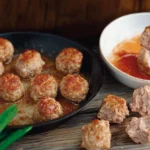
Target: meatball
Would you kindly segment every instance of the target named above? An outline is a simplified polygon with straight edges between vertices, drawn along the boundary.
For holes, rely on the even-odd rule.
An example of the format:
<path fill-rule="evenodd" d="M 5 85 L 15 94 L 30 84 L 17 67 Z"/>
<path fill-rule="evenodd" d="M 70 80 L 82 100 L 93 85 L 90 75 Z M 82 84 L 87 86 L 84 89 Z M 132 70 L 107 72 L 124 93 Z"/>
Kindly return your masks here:
<path fill-rule="evenodd" d="M 58 103 L 55 99 L 48 97 L 49 98 L 44 97 L 46 98 L 41 98 L 35 107 L 33 114 L 33 120 L 37 122 L 40 122 L 54 119 L 58 118 L 63 115 L 63 111 L 62 107 L 59 102 Z"/>
<path fill-rule="evenodd" d="M 133 117 L 129 124 L 127 126 L 126 131 L 130 138 L 136 143 L 142 143 L 142 144 L 150 142 L 150 116 L 144 116 L 146 117 L 136 118 L 138 117 Z"/>
<path fill-rule="evenodd" d="M 139 70 L 144 73 L 150 75 L 150 58 L 149 60 L 150 56 L 150 50 L 148 50 L 144 48 L 142 48 L 137 58 L 137 62 Z"/>
<path fill-rule="evenodd" d="M 4 72 L 4 67 L 2 62 L 0 62 L 0 77 Z"/>
<path fill-rule="evenodd" d="M 108 121 L 95 119 L 96 120 L 94 120 L 90 123 L 89 124 L 82 127 L 82 140 L 81 147 L 82 147 L 88 150 L 100 150 L 109 149 L 110 147 L 111 135 L 109 122 Z"/>
<path fill-rule="evenodd" d="M 13 74 L 7 74 L 3 76 L 0 79 L 0 98 L 4 99 L 6 101 L 13 102 L 20 99 L 23 95 L 25 90 L 24 91 L 24 87 L 22 83 L 21 82 L 19 77 Z"/>
<path fill-rule="evenodd" d="M 21 77 L 25 78 L 29 78 L 37 74 L 40 74 L 45 63 L 42 59 L 40 53 L 34 50 L 26 50 L 24 53 L 20 54 L 16 62 L 15 67 L 16 71 Z"/>
<path fill-rule="evenodd" d="M 132 99 L 132 103 L 130 105 L 131 109 L 133 112 L 137 112 L 141 115 L 143 116 L 150 115 L 150 87 L 145 85 L 144 87 L 139 88 L 135 90 L 134 90 Z"/>
<path fill-rule="evenodd" d="M 13 56 L 14 50 L 14 48 L 11 42 L 6 39 L 2 38 L 0 38 L 0 61 L 3 62 L 10 62 Z"/>
<path fill-rule="evenodd" d="M 52 76 L 48 74 L 39 74 L 41 75 L 36 75 L 33 79 L 31 83 L 30 90 L 30 95 L 36 102 L 39 98 L 46 97 L 50 97 L 55 98 L 57 94 L 58 84 L 53 76 Z"/>
<path fill-rule="evenodd" d="M 149 26 L 147 27 L 146 27 L 141 36 L 140 41 L 141 45 L 145 48 L 149 50 L 150 50 L 150 26 Z"/>
<path fill-rule="evenodd" d="M 56 69 L 66 74 L 78 73 L 80 70 L 82 62 L 83 56 L 81 52 L 74 48 L 64 48 L 59 54 L 56 58 Z"/>
<path fill-rule="evenodd" d="M 104 100 L 103 101 L 100 109 L 97 115 L 98 118 L 102 119 L 107 120 L 112 123 L 119 123 L 123 122 L 123 121 L 129 113 L 126 103 L 126 100 L 120 97 L 114 95 L 108 94 Z"/>
<path fill-rule="evenodd" d="M 79 103 L 86 98 L 86 96 L 88 92 L 89 86 L 87 81 L 79 75 L 75 74 L 71 75 L 70 73 L 69 75 L 65 76 L 60 83 L 60 91 L 61 95 L 67 99 L 77 103 Z"/>

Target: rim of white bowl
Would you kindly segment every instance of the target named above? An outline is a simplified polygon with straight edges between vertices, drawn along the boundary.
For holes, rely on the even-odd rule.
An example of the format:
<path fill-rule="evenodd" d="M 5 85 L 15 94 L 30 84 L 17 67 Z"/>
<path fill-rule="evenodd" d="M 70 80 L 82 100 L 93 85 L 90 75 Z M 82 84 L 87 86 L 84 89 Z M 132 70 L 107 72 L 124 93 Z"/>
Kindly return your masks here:
<path fill-rule="evenodd" d="M 111 65 L 109 66 L 111 67 L 118 72 L 124 76 L 128 76 L 127 77 L 137 81 L 141 81 L 145 83 L 150 82 L 150 80 L 146 79 L 143 79 L 132 76 L 122 71 L 112 64 L 103 54 L 102 47 L 101 49 L 102 45 L 102 38 L 105 32 L 106 29 L 107 31 L 107 28 L 113 24 L 115 22 L 119 20 L 121 20 L 127 17 L 134 16 L 146 15 L 150 15 L 150 12 L 143 12 L 139 13 L 133 13 L 122 16 L 118 18 L 117 18 L 109 23 L 103 30 L 100 36 L 99 41 L 99 50 L 102 57 L 102 58 L 107 65 Z"/>

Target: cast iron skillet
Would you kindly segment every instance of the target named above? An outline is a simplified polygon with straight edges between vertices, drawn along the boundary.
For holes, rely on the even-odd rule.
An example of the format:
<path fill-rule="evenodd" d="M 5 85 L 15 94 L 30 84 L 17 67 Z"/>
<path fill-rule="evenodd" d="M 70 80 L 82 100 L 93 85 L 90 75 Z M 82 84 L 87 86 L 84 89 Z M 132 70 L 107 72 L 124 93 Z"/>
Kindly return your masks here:
<path fill-rule="evenodd" d="M 65 116 L 58 119 L 52 120 L 46 122 L 35 124 L 33 126 L 36 131 L 40 129 L 47 129 L 55 128 L 56 126 L 61 124 L 62 122 L 76 114 L 90 101 L 95 97 L 97 93 L 100 89 L 102 85 L 104 78 L 102 67 L 100 63 L 99 64 L 98 56 L 91 51 L 75 42 L 72 41 L 65 38 L 54 35 L 42 33 L 28 32 L 10 32 L 12 33 L 8 33 L 0 34 L 0 37 L 2 37 L 6 38 L 12 42 L 16 50 L 14 54 L 18 54 L 22 52 L 26 49 L 35 49 L 41 52 L 42 50 L 44 55 L 49 55 L 55 57 L 56 57 L 59 52 L 64 48 L 69 47 L 74 47 L 78 49 L 82 52 L 84 57 L 83 60 L 83 64 L 81 70 L 88 78 L 90 82 L 88 95 L 84 101 L 80 103 L 79 109 Z M 16 128 L 25 127 L 26 125 L 22 126 L 16 126 L 12 128 Z"/>

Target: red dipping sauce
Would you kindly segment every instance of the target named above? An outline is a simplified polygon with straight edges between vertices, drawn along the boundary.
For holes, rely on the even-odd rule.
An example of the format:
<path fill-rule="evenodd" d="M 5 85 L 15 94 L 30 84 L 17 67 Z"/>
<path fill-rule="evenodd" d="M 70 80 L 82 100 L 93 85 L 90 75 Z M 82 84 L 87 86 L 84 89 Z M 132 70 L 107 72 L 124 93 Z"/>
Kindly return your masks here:
<path fill-rule="evenodd" d="M 119 69 L 124 72 L 130 75 L 138 78 L 150 80 L 150 76 L 143 73 L 139 71 L 139 69 L 137 65 L 137 59 L 138 53 L 139 53 L 141 48 L 139 40 L 140 38 L 140 36 L 136 36 L 128 40 L 125 40 L 118 44 L 113 50 L 111 55 L 109 59 L 112 63 L 114 65 Z"/>

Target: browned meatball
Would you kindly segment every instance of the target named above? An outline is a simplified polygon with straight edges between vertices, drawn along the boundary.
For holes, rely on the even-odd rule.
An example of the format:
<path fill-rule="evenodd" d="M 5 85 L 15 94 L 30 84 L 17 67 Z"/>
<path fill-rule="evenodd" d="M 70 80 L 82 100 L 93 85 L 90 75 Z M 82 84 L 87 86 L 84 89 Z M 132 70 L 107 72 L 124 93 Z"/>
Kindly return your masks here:
<path fill-rule="evenodd" d="M 141 36 L 140 41 L 141 45 L 145 48 L 149 50 L 150 50 L 150 26 L 149 26 L 147 27 L 146 27 Z"/>
<path fill-rule="evenodd" d="M 13 56 L 14 50 L 14 48 L 11 42 L 6 39 L 2 38 L 0 38 L 0 61 L 3 62 L 10 62 Z"/>
<path fill-rule="evenodd" d="M 126 100 L 120 97 L 114 95 L 108 94 L 104 100 L 103 101 L 100 109 L 97 115 L 98 118 L 102 119 L 107 120 L 112 123 L 119 123 L 123 122 L 123 121 L 129 113 L 126 103 Z"/>
<path fill-rule="evenodd" d="M 0 79 L 0 98 L 5 99 L 3 100 L 13 102 L 17 100 L 18 100 L 23 96 L 24 92 L 24 87 L 22 83 L 21 82 L 19 77 L 13 74 L 7 74 L 3 76 Z"/>
<path fill-rule="evenodd" d="M 150 75 L 150 58 L 149 60 L 150 56 L 150 50 L 148 50 L 144 48 L 142 48 L 138 56 L 137 61 L 138 66 L 140 71 L 146 74 Z"/>
<path fill-rule="evenodd" d="M 74 75 L 68 74 L 70 75 L 65 76 L 60 83 L 60 91 L 61 95 L 67 99 L 72 101 L 78 103 L 85 99 L 88 92 L 89 86 L 87 81 L 79 75 L 75 74 Z"/>
<path fill-rule="evenodd" d="M 34 50 L 26 50 L 24 53 L 20 54 L 16 62 L 15 67 L 16 70 L 19 75 L 24 78 L 29 78 L 37 74 L 40 74 L 42 70 L 42 68 L 45 63 L 42 59 L 40 53 Z"/>
<path fill-rule="evenodd" d="M 36 75 L 32 81 L 31 83 L 30 90 L 30 95 L 36 102 L 39 98 L 46 97 L 50 97 L 55 98 L 57 94 L 58 84 L 53 76 L 52 76 L 48 74 L 39 74 L 41 75 Z"/>
<path fill-rule="evenodd" d="M 109 122 L 104 120 L 100 120 L 96 119 L 97 120 L 94 120 L 90 123 L 89 124 L 82 127 L 82 142 L 81 147 L 82 147 L 88 150 L 105 150 L 110 148 L 111 142 L 111 135 Z"/>
<path fill-rule="evenodd" d="M 54 119 L 58 118 L 63 115 L 63 112 L 62 107 L 59 102 L 58 102 L 54 99 L 49 97 L 47 98 L 41 98 L 37 105 L 35 107 L 33 114 L 33 120 L 37 122 L 40 122 Z"/>
<path fill-rule="evenodd" d="M 67 74 L 72 73 L 78 73 L 80 70 L 82 62 L 83 56 L 81 52 L 74 48 L 64 48 L 59 54 L 56 58 L 56 69 Z"/>
<path fill-rule="evenodd" d="M 4 67 L 2 62 L 0 62 L 0 77 L 4 72 Z"/>
<path fill-rule="evenodd" d="M 144 144 L 145 143 L 149 143 L 150 141 L 150 116 L 144 116 L 146 117 L 136 118 L 138 117 L 133 117 L 129 124 L 127 126 L 126 131 L 130 138 L 136 143 L 140 143 Z"/>
<path fill-rule="evenodd" d="M 150 88 L 149 86 L 145 86 L 140 88 L 139 88 L 135 90 L 134 90 L 132 99 L 132 103 L 130 105 L 131 109 L 133 112 L 137 112 L 141 115 L 143 116 L 150 115 Z"/>

